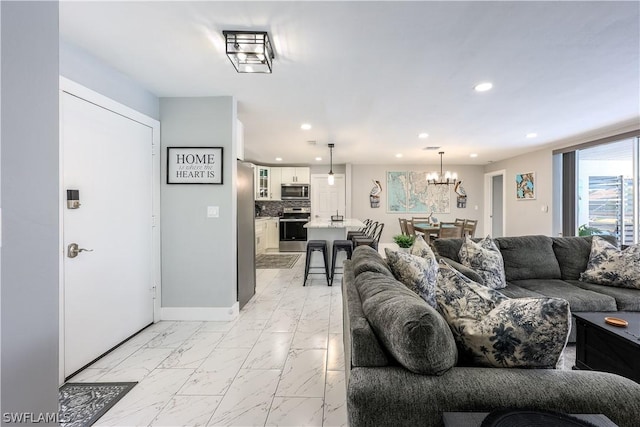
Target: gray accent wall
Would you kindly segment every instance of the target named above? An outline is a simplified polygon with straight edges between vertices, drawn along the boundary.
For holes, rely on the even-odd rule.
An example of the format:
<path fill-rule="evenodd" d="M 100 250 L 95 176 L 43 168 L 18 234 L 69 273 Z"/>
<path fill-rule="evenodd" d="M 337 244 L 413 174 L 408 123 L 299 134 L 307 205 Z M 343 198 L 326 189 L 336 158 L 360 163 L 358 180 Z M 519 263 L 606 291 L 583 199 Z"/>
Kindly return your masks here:
<path fill-rule="evenodd" d="M 0 176 L 2 216 L 1 285 L 1 380 L 2 392 L 1 413 L 57 413 L 59 306 L 59 149 L 58 86 L 59 76 L 58 53 L 58 2 L 3 2 L 1 6 L 1 78 L 0 91 L 2 100 L 1 121 L 1 152 Z"/>
<path fill-rule="evenodd" d="M 224 308 L 233 306 L 236 302 L 236 163 L 237 151 L 235 143 L 236 101 L 232 96 L 219 97 L 183 98 L 160 98 L 162 177 L 161 197 L 162 271 L 162 307 L 191 307 Z M 166 183 L 166 163 L 167 147 L 187 147 L 211 146 L 224 148 L 223 185 L 179 185 Z M 207 218 L 207 206 L 219 206 L 220 218 Z"/>
<path fill-rule="evenodd" d="M 104 64 L 88 52 L 79 47 L 60 40 L 60 75 L 82 85 L 131 108 L 157 120 L 159 119 L 159 98 L 126 75 L 111 67 Z"/>

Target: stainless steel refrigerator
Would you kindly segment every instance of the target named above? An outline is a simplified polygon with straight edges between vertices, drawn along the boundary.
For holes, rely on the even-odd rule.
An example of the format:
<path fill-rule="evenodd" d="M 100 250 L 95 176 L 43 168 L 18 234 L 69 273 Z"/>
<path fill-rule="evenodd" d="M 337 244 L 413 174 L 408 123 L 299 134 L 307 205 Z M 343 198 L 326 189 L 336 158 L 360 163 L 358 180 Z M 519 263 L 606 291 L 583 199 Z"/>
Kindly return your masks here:
<path fill-rule="evenodd" d="M 238 160 L 237 165 L 237 292 L 240 309 L 252 298 L 255 293 L 256 280 L 255 257 L 255 217 L 254 184 L 254 167 L 252 164 L 243 162 Z"/>

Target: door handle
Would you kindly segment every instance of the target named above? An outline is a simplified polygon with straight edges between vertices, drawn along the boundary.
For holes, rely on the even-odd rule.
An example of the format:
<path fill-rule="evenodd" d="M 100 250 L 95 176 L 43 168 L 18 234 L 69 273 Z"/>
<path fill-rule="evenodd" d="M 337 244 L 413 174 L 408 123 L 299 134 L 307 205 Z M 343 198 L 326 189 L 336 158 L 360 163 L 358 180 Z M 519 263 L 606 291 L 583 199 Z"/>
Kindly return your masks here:
<path fill-rule="evenodd" d="M 69 258 L 73 258 L 77 257 L 80 252 L 84 252 L 85 251 L 90 252 L 94 251 L 91 249 L 79 248 L 78 244 L 76 243 L 72 243 L 68 245 L 67 251 L 67 255 Z"/>

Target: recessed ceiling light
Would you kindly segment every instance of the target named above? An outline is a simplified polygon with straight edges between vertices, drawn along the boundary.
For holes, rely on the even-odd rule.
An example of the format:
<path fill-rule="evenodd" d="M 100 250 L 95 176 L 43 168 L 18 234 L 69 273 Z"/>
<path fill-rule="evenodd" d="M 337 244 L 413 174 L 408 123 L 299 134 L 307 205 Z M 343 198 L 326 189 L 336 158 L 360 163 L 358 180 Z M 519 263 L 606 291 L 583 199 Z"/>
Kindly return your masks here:
<path fill-rule="evenodd" d="M 283 160 L 281 157 L 276 157 L 275 160 L 279 162 Z"/>
<path fill-rule="evenodd" d="M 492 83 L 488 82 L 484 82 L 476 85 L 474 88 L 475 91 L 480 92 L 488 91 L 488 90 L 492 89 L 493 85 Z"/>
<path fill-rule="evenodd" d="M 315 160 L 317 161 L 321 161 L 322 159 L 322 157 L 316 157 Z"/>
<path fill-rule="evenodd" d="M 403 156 L 403 154 L 402 153 L 399 153 L 395 154 L 395 157 L 398 158 L 402 158 Z"/>
<path fill-rule="evenodd" d="M 534 138 L 538 136 L 537 133 L 528 133 L 527 135 L 526 133 L 526 138 Z"/>
<path fill-rule="evenodd" d="M 478 155 L 477 153 L 471 153 L 470 156 L 471 158 L 475 158 L 479 156 Z"/>
<path fill-rule="evenodd" d="M 430 134 L 422 132 L 424 133 L 421 133 L 417 136 L 421 139 L 425 139 L 429 137 L 429 135 Z"/>
<path fill-rule="evenodd" d="M 304 130 L 309 130 L 313 127 L 311 125 L 307 123 L 303 123 L 301 126 L 301 129 Z"/>

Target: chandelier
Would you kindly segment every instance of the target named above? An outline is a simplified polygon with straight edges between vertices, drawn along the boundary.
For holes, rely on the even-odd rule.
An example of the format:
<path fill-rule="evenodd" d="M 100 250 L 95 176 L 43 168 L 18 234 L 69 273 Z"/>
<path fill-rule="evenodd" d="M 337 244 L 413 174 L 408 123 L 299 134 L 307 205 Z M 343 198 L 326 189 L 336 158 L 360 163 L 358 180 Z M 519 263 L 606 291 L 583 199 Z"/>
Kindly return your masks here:
<path fill-rule="evenodd" d="M 273 50 L 270 39 L 267 32 L 257 31 L 223 31 L 226 47 L 226 53 L 234 67 L 238 73 L 272 73 L 272 62 L 275 56 Z"/>
<path fill-rule="evenodd" d="M 440 158 L 440 173 L 436 172 L 430 172 L 426 174 L 427 184 L 438 185 L 454 185 L 458 182 L 458 178 L 457 173 L 453 172 L 447 171 L 443 174 L 443 158 L 444 152 L 439 152 Z"/>

